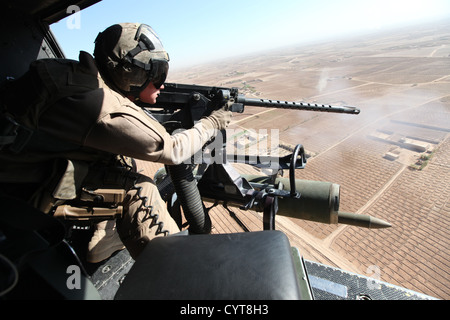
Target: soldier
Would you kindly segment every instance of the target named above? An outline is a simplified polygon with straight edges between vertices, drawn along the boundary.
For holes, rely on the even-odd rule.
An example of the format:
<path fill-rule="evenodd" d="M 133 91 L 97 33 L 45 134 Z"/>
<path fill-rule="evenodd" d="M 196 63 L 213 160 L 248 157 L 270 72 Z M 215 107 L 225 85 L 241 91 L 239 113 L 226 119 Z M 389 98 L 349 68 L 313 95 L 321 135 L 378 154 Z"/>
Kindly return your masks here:
<path fill-rule="evenodd" d="M 95 42 L 94 58 L 86 52 L 80 52 L 79 61 L 56 59 L 38 60 L 32 63 L 28 72 L 19 79 L 6 84 L 1 90 L 2 124 L 0 135 L 0 182 L 2 192 L 27 200 L 34 206 L 47 213 L 54 211 L 56 207 L 90 197 L 95 189 L 123 189 L 126 193 L 123 203 L 123 216 L 117 220 L 118 239 L 114 223 L 106 221 L 99 225 L 89 245 L 88 261 L 95 262 L 103 260 L 125 245 L 132 257 L 136 258 L 149 240 L 156 236 L 179 232 L 179 228 L 168 213 L 156 187 L 151 179 L 136 172 L 132 158 L 172 165 L 181 163 L 189 158 L 220 130 L 225 129 L 231 121 L 231 112 L 223 108 L 202 119 L 191 129 L 171 135 L 155 120 L 133 102 L 139 100 L 150 104 L 154 104 L 167 76 L 169 57 L 157 35 L 150 26 L 143 24 L 125 23 L 111 26 L 99 34 Z"/>

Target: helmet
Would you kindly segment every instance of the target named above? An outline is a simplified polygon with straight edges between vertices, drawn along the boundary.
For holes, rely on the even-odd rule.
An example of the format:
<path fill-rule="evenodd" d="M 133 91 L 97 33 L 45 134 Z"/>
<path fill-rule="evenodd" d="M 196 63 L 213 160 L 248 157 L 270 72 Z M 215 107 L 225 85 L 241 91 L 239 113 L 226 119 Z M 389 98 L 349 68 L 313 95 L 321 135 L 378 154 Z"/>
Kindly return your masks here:
<path fill-rule="evenodd" d="M 107 82 L 125 95 L 131 95 L 138 97 L 140 92 L 146 88 L 150 82 L 154 83 L 155 87 L 159 88 L 164 82 L 167 76 L 169 67 L 168 63 L 170 59 L 159 38 L 152 28 L 146 24 L 126 23 L 112 25 L 96 37 L 94 55 L 100 72 Z"/>

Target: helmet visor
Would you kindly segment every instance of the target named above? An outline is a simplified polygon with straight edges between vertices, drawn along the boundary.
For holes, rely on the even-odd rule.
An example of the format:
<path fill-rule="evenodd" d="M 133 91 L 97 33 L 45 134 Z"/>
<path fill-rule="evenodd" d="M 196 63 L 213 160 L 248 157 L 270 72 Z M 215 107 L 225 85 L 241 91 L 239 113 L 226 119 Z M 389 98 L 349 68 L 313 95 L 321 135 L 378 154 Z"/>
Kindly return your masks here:
<path fill-rule="evenodd" d="M 139 68 L 135 73 L 136 77 L 134 79 L 130 79 L 130 92 L 139 92 L 143 90 L 147 87 L 150 82 L 154 84 L 155 88 L 159 89 L 164 83 L 166 79 L 168 74 L 169 66 L 167 60 L 161 59 L 151 59 L 149 63 L 151 66 L 151 70 L 147 71 L 143 69 Z"/>
<path fill-rule="evenodd" d="M 161 41 L 158 36 L 151 27 L 145 24 L 141 24 L 137 31 L 135 38 L 136 41 L 143 41 L 147 47 L 149 51 L 157 51 L 155 52 L 165 51 Z"/>
<path fill-rule="evenodd" d="M 149 76 L 150 82 L 152 82 L 156 88 L 160 88 L 164 83 L 167 77 L 169 68 L 169 64 L 168 64 L 167 60 L 157 59 L 151 59 L 152 69 Z"/>

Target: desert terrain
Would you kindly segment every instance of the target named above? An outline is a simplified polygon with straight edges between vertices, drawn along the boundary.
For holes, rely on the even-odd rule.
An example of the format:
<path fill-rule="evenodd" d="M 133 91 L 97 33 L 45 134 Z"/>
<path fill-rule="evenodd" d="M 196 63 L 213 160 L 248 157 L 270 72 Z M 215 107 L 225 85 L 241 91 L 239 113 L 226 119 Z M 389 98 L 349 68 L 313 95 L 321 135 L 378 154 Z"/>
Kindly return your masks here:
<path fill-rule="evenodd" d="M 299 45 L 226 60 L 171 72 L 168 82 L 230 87 L 237 87 L 248 97 L 339 105 L 348 105 L 360 108 L 362 113 L 355 115 L 247 107 L 244 113 L 234 116 L 231 128 L 242 130 L 278 129 L 280 144 L 287 146 L 303 145 L 309 157 L 305 169 L 297 170 L 296 177 L 300 179 L 325 181 L 339 184 L 341 192 L 340 211 L 365 214 L 380 218 L 391 223 L 393 227 L 386 229 L 366 229 L 345 225 L 330 225 L 277 216 L 276 228 L 285 232 L 293 245 L 298 247 L 304 258 L 372 277 L 375 269 L 380 280 L 441 299 L 450 299 L 450 179 L 450 22 L 395 29 L 374 34 L 307 45 Z M 223 208 L 217 208 L 211 213 L 215 232 L 242 232 L 242 230 Z M 235 209 L 236 213 L 250 230 L 262 230 L 261 213 Z M 252 167 L 244 165 L 236 165 L 241 172 L 261 173 Z M 156 169 L 157 164 L 143 164 L 151 171 Z"/>

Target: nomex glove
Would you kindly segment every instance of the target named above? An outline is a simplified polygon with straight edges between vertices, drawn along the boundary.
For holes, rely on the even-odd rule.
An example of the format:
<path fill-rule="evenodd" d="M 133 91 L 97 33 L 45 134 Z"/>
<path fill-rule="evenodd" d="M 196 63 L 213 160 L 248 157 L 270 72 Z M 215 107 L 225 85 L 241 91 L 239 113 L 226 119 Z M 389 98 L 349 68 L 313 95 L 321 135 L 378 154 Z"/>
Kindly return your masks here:
<path fill-rule="evenodd" d="M 220 109 L 216 110 L 213 111 L 210 116 L 206 117 L 209 119 L 214 123 L 215 128 L 219 130 L 223 130 L 227 128 L 231 121 L 232 116 L 232 112 L 228 110 L 228 106 L 226 105 Z"/>

